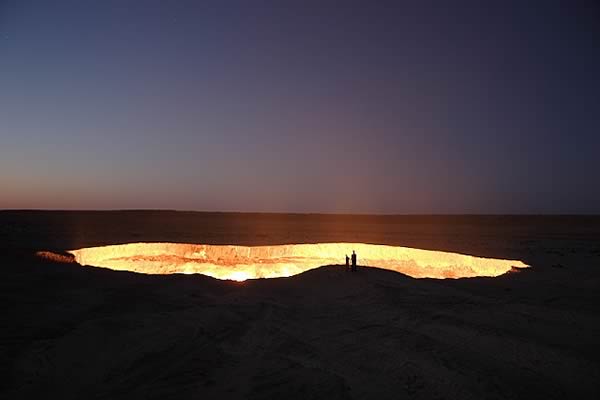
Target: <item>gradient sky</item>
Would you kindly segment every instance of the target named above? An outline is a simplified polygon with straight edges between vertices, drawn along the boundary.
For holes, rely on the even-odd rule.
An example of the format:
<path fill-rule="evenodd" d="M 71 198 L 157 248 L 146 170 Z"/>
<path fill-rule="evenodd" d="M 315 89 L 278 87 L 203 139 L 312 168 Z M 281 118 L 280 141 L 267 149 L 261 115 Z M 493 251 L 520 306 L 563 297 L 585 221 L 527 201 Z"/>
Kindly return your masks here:
<path fill-rule="evenodd" d="M 0 208 L 118 209 L 125 208 L 159 208 L 197 210 L 393 213 L 600 213 L 600 10 L 594 1 L 409 1 L 318 2 L 302 1 L 54 1 L 0 0 Z"/>

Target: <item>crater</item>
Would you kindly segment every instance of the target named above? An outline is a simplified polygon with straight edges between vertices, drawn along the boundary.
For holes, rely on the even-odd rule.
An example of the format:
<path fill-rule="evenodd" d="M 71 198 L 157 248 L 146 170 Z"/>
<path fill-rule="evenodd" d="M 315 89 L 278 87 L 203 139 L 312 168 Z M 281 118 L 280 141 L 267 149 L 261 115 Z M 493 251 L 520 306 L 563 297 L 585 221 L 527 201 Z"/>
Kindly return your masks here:
<path fill-rule="evenodd" d="M 242 281 L 248 279 L 289 277 L 325 265 L 340 265 L 345 263 L 345 257 L 355 251 L 357 255 L 359 267 L 375 267 L 391 270 L 416 278 L 434 278 L 439 279 L 481 277 L 495 277 L 506 273 L 516 268 L 525 268 L 529 266 L 518 260 L 493 259 L 448 252 L 425 250 L 403 247 L 358 243 L 329 243 L 262 246 L 213 245 L 169 243 L 132 243 L 128 244 L 86 248 L 69 251 L 79 264 L 147 274 L 204 274 L 218 279 Z"/>

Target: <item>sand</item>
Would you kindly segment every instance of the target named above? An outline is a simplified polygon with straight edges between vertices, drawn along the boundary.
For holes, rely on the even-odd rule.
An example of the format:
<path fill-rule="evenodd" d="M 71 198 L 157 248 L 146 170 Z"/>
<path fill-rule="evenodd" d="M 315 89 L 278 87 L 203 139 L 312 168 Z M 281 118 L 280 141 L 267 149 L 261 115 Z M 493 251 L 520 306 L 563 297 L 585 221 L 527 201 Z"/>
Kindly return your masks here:
<path fill-rule="evenodd" d="M 600 394 L 600 356 L 596 339 L 600 336 L 600 218 L 415 217 L 392 218 L 163 213 L 34 213 L 0 212 L 0 231 L 3 257 L 0 287 L 2 309 L 0 353 L 1 369 L 0 398 L 222 398 L 226 399 L 263 398 L 412 398 L 421 399 L 444 398 L 478 399 L 595 398 Z M 365 267 L 353 275 L 336 266 L 326 266 L 289 278 L 226 282 L 199 275 L 146 275 L 90 267 L 34 256 L 37 250 L 59 251 L 73 248 L 142 241 L 251 245 L 337 241 L 389 244 L 483 256 L 522 260 L 532 267 L 498 277 L 451 280 L 415 279 L 395 272 Z"/>

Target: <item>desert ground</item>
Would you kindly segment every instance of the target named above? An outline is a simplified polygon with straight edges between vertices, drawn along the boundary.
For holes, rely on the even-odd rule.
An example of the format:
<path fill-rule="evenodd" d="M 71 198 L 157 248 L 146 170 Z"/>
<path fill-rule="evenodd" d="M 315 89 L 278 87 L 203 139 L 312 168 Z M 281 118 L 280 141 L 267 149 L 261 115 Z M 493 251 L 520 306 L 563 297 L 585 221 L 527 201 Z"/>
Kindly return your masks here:
<path fill-rule="evenodd" d="M 162 211 L 84 212 L 0 211 L 1 278 L 0 397 L 9 399 L 42 398 L 79 399 L 161 399 L 165 398 L 276 399 L 531 399 L 598 398 L 600 394 L 600 217 L 548 216 L 342 216 L 278 214 L 193 213 Z M 38 250 L 59 253 L 78 248 L 134 242 L 256 245 L 343 242 L 386 244 L 522 261 L 532 267 L 492 278 L 444 279 L 416 279 L 374 266 L 349 273 L 337 265 L 328 265 L 286 278 L 249 280 L 242 282 L 222 281 L 202 275 L 148 275 L 85 266 L 37 257 Z"/>

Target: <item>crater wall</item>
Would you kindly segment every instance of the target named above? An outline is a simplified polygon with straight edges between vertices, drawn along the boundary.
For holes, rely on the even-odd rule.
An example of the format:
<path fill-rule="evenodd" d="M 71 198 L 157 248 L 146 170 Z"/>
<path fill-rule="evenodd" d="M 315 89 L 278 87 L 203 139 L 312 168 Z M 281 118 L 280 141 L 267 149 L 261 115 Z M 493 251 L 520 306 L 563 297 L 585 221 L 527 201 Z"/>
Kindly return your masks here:
<path fill-rule="evenodd" d="M 132 243 L 128 244 L 86 248 L 69 251 L 79 264 L 151 274 L 194 273 L 204 274 L 220 279 L 242 280 L 256 278 L 271 278 L 291 276 L 323 265 L 340 264 L 345 263 L 345 254 L 350 255 L 354 249 L 358 256 L 358 265 L 383 268 L 399 272 L 415 278 L 458 278 L 484 276 L 491 277 L 503 274 L 514 268 L 524 268 L 528 265 L 516 260 L 492 259 L 447 252 L 424 250 L 403 247 L 357 243 L 337 243 L 299 244 L 268 246 L 247 246 L 159 243 Z"/>

